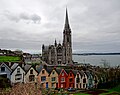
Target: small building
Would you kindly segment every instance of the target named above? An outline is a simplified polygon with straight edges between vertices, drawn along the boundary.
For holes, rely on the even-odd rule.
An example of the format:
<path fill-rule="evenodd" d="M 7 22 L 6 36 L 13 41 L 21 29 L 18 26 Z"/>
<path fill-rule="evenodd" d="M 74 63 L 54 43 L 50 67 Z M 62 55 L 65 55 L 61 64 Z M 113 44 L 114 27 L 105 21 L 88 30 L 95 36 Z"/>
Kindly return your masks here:
<path fill-rule="evenodd" d="M 83 89 L 87 89 L 87 85 L 88 81 L 86 73 L 83 72 L 85 71 L 80 70 L 82 71 L 78 71 L 75 77 L 75 88 Z"/>
<path fill-rule="evenodd" d="M 12 71 L 9 66 L 8 67 L 5 63 L 1 63 L 0 66 L 0 77 L 7 78 L 10 80 L 10 74 Z"/>
<path fill-rule="evenodd" d="M 18 64 L 14 63 L 11 68 L 12 72 L 11 73 L 11 84 L 20 83 L 24 83 L 25 79 L 24 81 L 25 73 L 24 69 L 20 66 Z"/>
<path fill-rule="evenodd" d="M 91 72 L 89 71 L 85 71 L 85 73 L 87 76 L 88 83 L 87 84 L 87 88 L 90 89 L 94 87 L 94 78 Z"/>
<path fill-rule="evenodd" d="M 76 75 L 75 76 L 75 88 L 77 88 L 81 89 L 82 87 L 82 78 L 84 74 L 85 73 L 81 71 L 77 71 Z"/>
<path fill-rule="evenodd" d="M 26 71 L 25 76 L 25 83 L 30 83 L 37 82 L 37 78 L 38 72 L 31 66 L 33 65 L 27 65 L 27 63 L 24 67 L 25 73 Z"/>
<path fill-rule="evenodd" d="M 68 78 L 67 80 L 68 75 L 66 71 L 63 69 L 62 69 L 58 77 L 58 88 L 68 88 L 67 86 Z"/>
<path fill-rule="evenodd" d="M 86 73 L 82 71 L 80 71 L 81 75 L 83 74 L 82 78 L 81 79 L 81 88 L 83 89 L 87 89 L 88 80 L 87 77 Z"/>
<path fill-rule="evenodd" d="M 67 81 L 67 88 L 71 87 L 74 88 L 75 80 L 75 76 L 76 70 L 71 71 L 73 70 L 66 70 L 67 74 L 68 74 Z"/>
<path fill-rule="evenodd" d="M 38 83 L 39 83 L 41 88 L 49 88 L 49 82 L 50 84 L 49 79 L 49 75 L 52 70 L 53 69 L 42 68 L 39 73 L 38 76 L 37 80 L 38 78 Z"/>
<path fill-rule="evenodd" d="M 59 73 L 57 72 L 60 70 L 56 70 L 55 67 L 50 74 L 49 78 L 50 77 L 49 83 L 50 81 L 49 86 L 51 88 L 58 88 L 58 77 Z"/>

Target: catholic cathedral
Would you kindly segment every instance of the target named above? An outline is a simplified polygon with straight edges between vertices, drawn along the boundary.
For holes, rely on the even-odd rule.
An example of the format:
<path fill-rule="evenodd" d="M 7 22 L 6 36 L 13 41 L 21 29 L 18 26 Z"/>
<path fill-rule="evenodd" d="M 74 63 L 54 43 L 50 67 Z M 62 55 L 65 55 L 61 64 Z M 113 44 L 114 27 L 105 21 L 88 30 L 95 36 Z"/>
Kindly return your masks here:
<path fill-rule="evenodd" d="M 71 29 L 69 24 L 68 13 L 66 8 L 66 12 L 65 23 L 63 33 L 63 41 L 61 45 L 61 43 L 57 43 L 55 39 L 54 45 L 45 46 L 43 43 L 42 47 L 42 60 L 46 62 L 47 64 L 54 65 L 67 65 L 72 64 L 72 42 L 71 33 Z"/>

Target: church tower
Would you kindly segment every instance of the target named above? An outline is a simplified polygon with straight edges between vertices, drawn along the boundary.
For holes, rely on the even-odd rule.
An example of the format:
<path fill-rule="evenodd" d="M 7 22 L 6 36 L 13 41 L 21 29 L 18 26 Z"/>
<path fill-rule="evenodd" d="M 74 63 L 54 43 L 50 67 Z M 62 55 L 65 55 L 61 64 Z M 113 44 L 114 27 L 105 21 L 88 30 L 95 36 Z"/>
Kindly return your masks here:
<path fill-rule="evenodd" d="M 71 35 L 71 31 L 69 23 L 68 15 L 67 8 L 66 9 L 66 15 L 65 20 L 65 24 L 63 32 L 63 43 L 64 53 L 64 57 L 63 57 L 65 65 L 66 64 L 72 64 L 72 46 Z"/>
<path fill-rule="evenodd" d="M 65 23 L 63 31 L 63 41 L 62 45 L 60 42 L 59 45 L 55 39 L 54 45 L 45 46 L 44 44 L 42 47 L 42 60 L 46 62 L 47 64 L 54 65 L 63 65 L 72 64 L 72 44 L 71 35 L 71 31 L 69 23 L 67 8 L 66 9 Z"/>

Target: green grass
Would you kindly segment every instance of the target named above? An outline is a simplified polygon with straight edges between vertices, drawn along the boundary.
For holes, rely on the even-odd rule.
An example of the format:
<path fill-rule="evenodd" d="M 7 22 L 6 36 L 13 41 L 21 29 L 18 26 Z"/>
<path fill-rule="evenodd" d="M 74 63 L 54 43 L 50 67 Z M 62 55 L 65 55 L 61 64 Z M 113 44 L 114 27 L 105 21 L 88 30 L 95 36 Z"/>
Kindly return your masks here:
<path fill-rule="evenodd" d="M 16 56 L 0 56 L 0 62 L 19 62 L 20 61 L 20 57 Z"/>
<path fill-rule="evenodd" d="M 112 91 L 120 92 L 120 85 L 119 85 L 115 87 L 111 89 L 109 90 Z"/>
<path fill-rule="evenodd" d="M 108 94 L 111 94 L 112 95 L 112 93 L 116 93 L 115 95 L 120 95 L 118 94 L 119 92 L 114 90 L 106 90 L 106 91 L 109 91 L 107 93 L 102 93 L 98 95 L 108 95 Z M 76 93 L 72 95 L 91 95 L 91 94 L 86 94 L 86 93 Z M 119 86 L 118 86 L 119 87 Z M 116 88 L 115 89 L 116 89 Z M 118 88 L 117 88 L 118 89 Z M 119 89 L 120 89 L 120 88 Z"/>
<path fill-rule="evenodd" d="M 100 95 L 107 95 L 113 93 L 113 91 L 108 91 L 110 92 L 99 94 Z"/>
<path fill-rule="evenodd" d="M 91 94 L 79 93 L 77 93 L 75 94 L 72 95 L 89 95 Z"/>

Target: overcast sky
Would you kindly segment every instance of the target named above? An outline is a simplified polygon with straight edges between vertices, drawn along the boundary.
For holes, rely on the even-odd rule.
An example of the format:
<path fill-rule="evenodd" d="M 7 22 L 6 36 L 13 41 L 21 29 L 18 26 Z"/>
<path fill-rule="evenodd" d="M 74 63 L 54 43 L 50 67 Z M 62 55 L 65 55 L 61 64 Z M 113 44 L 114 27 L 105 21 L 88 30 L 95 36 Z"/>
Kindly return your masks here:
<path fill-rule="evenodd" d="M 65 10 L 67 5 L 69 18 L 70 25 L 72 32 L 72 36 L 73 52 L 79 53 L 88 52 L 120 52 L 120 0 L 0 0 L 0 48 L 5 49 L 10 49 L 14 50 L 18 49 L 22 50 L 26 52 L 35 53 L 40 53 L 42 44 L 48 45 L 53 44 L 54 44 L 54 40 L 56 39 L 58 43 L 62 43 L 63 35 L 63 31 L 65 19 Z"/>

